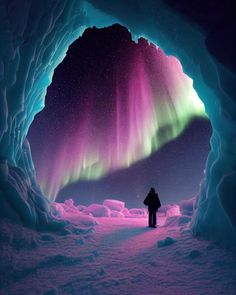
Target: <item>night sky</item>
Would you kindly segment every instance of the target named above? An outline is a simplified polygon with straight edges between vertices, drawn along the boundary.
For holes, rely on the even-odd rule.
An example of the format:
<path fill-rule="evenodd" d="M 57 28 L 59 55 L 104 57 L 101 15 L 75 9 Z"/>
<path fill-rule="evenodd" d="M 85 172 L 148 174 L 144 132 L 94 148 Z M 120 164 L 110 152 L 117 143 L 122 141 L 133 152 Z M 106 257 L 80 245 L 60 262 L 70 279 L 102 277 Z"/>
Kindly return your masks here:
<path fill-rule="evenodd" d="M 115 198 L 126 201 L 128 207 L 141 207 L 143 199 L 150 186 L 156 187 L 163 203 L 175 202 L 182 199 L 191 197 L 197 193 L 209 149 L 209 140 L 211 133 L 210 122 L 204 118 L 203 107 L 192 87 L 192 81 L 182 73 L 182 67 L 174 57 L 166 57 L 162 51 L 142 38 L 136 44 L 126 29 L 118 25 L 102 29 L 87 29 L 81 37 L 71 45 L 64 60 L 55 71 L 52 84 L 48 89 L 46 99 L 46 106 L 42 112 L 36 116 L 28 135 L 39 182 L 44 192 L 53 200 L 58 193 L 58 201 L 73 197 L 77 203 L 88 204 L 92 202 L 100 202 L 105 198 Z"/>

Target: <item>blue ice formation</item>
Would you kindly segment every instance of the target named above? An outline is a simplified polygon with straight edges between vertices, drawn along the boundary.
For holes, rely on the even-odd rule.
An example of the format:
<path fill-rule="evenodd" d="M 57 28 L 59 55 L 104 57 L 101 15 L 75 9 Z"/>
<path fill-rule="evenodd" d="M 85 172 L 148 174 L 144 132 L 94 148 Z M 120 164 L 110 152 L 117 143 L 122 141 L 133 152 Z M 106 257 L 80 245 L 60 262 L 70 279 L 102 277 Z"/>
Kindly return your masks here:
<path fill-rule="evenodd" d="M 76 0 L 1 0 L 0 5 L 1 42 L 0 47 L 0 196 L 1 202 L 0 215 L 16 219 L 32 227 L 47 227 L 52 222 L 49 212 L 49 204 L 35 181 L 35 173 L 29 145 L 26 138 L 29 127 L 37 113 L 43 109 L 46 90 L 51 81 L 54 69 L 62 60 L 66 53 L 68 46 L 88 27 L 94 26 L 103 27 L 116 22 L 126 26 L 136 38 L 142 35 L 159 46 L 167 53 L 175 56 L 181 61 L 184 70 L 194 81 L 194 87 L 203 101 L 212 125 L 211 151 L 205 167 L 205 178 L 202 182 L 192 222 L 192 230 L 194 234 L 212 238 L 231 239 L 235 238 L 236 226 L 236 202 L 235 198 L 236 168 L 236 105 L 234 96 L 235 90 L 235 66 L 232 61 L 235 60 L 233 39 L 235 23 L 230 0 L 210 6 L 206 1 L 187 1 L 161 0 L 115 0 L 111 1 L 101 0 L 80 1 Z"/>

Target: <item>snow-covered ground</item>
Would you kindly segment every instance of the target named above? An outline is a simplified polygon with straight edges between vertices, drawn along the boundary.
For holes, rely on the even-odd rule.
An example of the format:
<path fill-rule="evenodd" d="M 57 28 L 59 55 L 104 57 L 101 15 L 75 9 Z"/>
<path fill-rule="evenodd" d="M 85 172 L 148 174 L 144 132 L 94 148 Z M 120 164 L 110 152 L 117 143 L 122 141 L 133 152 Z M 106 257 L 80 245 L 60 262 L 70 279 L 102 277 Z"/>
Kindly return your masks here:
<path fill-rule="evenodd" d="M 82 220 L 73 216 L 71 220 L 79 225 L 79 234 L 70 234 L 64 235 L 48 233 L 39 233 L 4 220 L 0 221 L 0 295 L 13 295 L 42 294 L 53 295 L 58 294 L 99 295 L 168 294 L 181 295 L 236 294 L 236 254 L 231 250 L 227 250 L 212 242 L 193 238 L 188 229 L 188 223 L 181 223 L 179 217 L 172 218 L 171 222 L 165 223 L 167 218 L 163 215 L 158 217 L 158 227 L 155 229 L 147 227 L 147 218 L 104 217 L 94 218 L 88 216 Z"/>

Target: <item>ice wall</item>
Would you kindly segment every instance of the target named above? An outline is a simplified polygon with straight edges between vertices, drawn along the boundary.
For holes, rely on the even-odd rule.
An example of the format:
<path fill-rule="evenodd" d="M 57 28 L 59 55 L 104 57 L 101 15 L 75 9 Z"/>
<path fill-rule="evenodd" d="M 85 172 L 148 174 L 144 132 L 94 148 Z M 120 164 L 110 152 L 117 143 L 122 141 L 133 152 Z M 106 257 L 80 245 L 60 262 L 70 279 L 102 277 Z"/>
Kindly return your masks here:
<path fill-rule="evenodd" d="M 44 0 L 40 1 L 32 0 L 0 0 L 0 7 L 0 86 L 0 203 L 0 216 L 9 217 L 32 227 L 41 228 L 52 226 L 57 228 L 59 225 L 51 219 L 49 203 L 41 191 L 35 180 L 35 171 L 31 156 L 30 147 L 26 137 L 29 127 L 37 113 L 43 109 L 46 90 L 51 81 L 54 69 L 63 59 L 70 44 L 81 35 L 85 28 L 91 24 L 85 10 L 92 14 L 96 14 L 90 5 L 74 0 Z M 100 18 L 95 18 L 94 24 L 98 26 L 105 24 L 110 25 L 117 20 L 100 12 Z"/>
<path fill-rule="evenodd" d="M 35 181 L 35 173 L 31 158 L 30 148 L 26 138 L 26 134 L 35 114 L 43 108 L 46 89 L 50 82 L 54 69 L 63 58 L 68 46 L 83 30 L 83 25 L 86 18 L 81 9 L 79 1 L 19 1 L 0 1 L 0 8 L 1 41 L 0 50 L 0 123 L 0 193 L 1 203 L 0 214 L 17 220 L 33 227 L 48 227 L 51 221 L 48 202 L 41 192 Z"/>
<path fill-rule="evenodd" d="M 213 135 L 211 141 L 212 150 L 208 158 L 205 171 L 206 177 L 201 186 L 201 190 L 196 207 L 195 217 L 192 223 L 193 233 L 209 237 L 225 239 L 235 237 L 236 219 L 235 183 L 236 179 L 236 131 L 235 74 L 234 53 L 234 19 L 232 1 L 224 1 L 223 5 L 213 2 L 197 1 L 197 5 L 191 1 L 145 1 L 121 0 L 117 1 L 92 0 L 88 1 L 107 14 L 115 17 L 130 29 L 134 36 L 144 36 L 156 43 L 167 53 L 179 58 L 185 71 L 194 81 L 194 86 L 204 103 L 213 127 Z M 7 212 L 1 209 L 1 215 L 11 216 L 16 215 L 27 224 L 42 224 L 48 221 L 47 204 L 34 181 L 34 169 L 31 161 L 29 145 L 25 139 L 30 124 L 35 114 L 41 110 L 44 104 L 45 91 L 51 80 L 53 70 L 62 59 L 68 46 L 81 32 L 87 24 L 111 25 L 112 17 L 100 14 L 90 6 L 75 0 L 66 1 L 54 0 L 31 1 L 3 0 L 0 3 L 1 44 L 0 49 L 0 154 L 0 177 L 1 181 L 0 192 L 1 201 L 8 210 Z"/>

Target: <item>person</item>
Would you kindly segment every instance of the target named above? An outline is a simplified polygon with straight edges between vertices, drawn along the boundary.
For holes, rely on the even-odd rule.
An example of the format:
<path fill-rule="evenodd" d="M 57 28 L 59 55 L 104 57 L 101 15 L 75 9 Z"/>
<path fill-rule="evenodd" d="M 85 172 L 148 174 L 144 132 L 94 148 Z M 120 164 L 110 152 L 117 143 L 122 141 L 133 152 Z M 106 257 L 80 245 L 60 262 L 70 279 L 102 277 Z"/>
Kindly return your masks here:
<path fill-rule="evenodd" d="M 148 205 L 149 217 L 148 221 L 149 227 L 155 228 L 156 226 L 156 214 L 158 210 L 161 206 L 161 204 L 158 195 L 153 187 L 152 186 L 149 192 L 144 201 L 144 203 L 147 207 Z"/>

